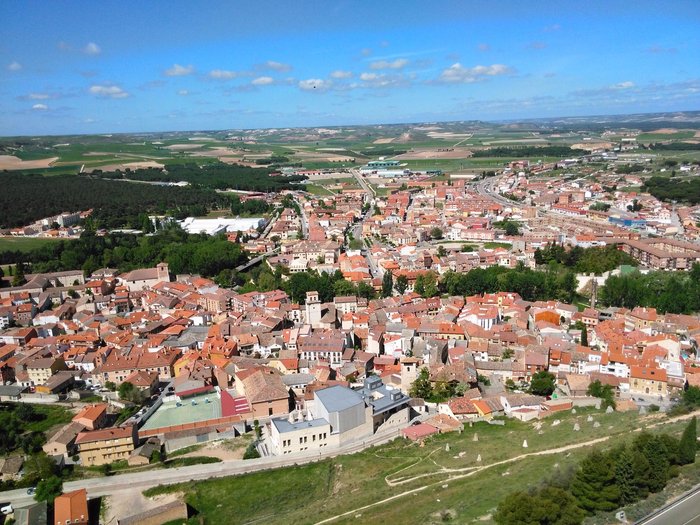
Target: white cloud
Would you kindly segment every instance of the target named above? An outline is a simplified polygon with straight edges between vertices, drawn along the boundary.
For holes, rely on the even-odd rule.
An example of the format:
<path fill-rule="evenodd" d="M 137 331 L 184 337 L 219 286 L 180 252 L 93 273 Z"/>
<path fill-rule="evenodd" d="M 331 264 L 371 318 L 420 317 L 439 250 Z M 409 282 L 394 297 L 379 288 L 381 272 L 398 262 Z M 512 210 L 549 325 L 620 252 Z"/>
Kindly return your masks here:
<path fill-rule="evenodd" d="M 543 29 L 544 32 L 555 32 L 560 30 L 561 29 L 561 25 L 557 23 L 554 24 L 549 26 L 547 26 L 544 28 Z"/>
<path fill-rule="evenodd" d="M 164 73 L 167 76 L 186 76 L 192 74 L 194 71 L 194 66 L 190 65 L 186 66 L 182 66 L 178 64 L 174 64 L 171 68 L 166 69 Z"/>
<path fill-rule="evenodd" d="M 333 84 L 331 80 L 317 79 L 311 78 L 313 79 L 308 79 L 299 81 L 298 86 L 301 90 L 308 91 L 326 91 L 331 88 Z"/>
<path fill-rule="evenodd" d="M 270 60 L 266 62 L 262 65 L 262 68 L 268 69 L 280 72 L 286 72 L 291 70 L 292 66 L 288 64 Z"/>
<path fill-rule="evenodd" d="M 370 73 L 365 72 L 360 75 L 361 84 L 357 85 L 352 85 L 352 87 L 377 88 L 384 88 L 396 86 L 407 85 L 411 82 L 411 78 L 401 73 L 398 74 Z"/>
<path fill-rule="evenodd" d="M 625 81 L 614 85 L 610 86 L 610 88 L 616 90 L 620 90 L 629 89 L 635 86 L 634 82 L 630 81 Z"/>
<path fill-rule="evenodd" d="M 33 110 L 44 111 L 44 110 L 48 110 L 48 106 L 44 104 L 38 103 L 39 104 L 34 104 L 32 107 Z"/>
<path fill-rule="evenodd" d="M 105 85 L 94 85 L 89 88 L 90 93 L 99 97 L 106 98 L 120 99 L 128 97 L 130 94 L 126 92 L 118 86 L 112 85 L 103 86 Z"/>
<path fill-rule="evenodd" d="M 496 76 L 508 74 L 514 71 L 508 66 L 500 64 L 495 64 L 488 66 L 478 65 L 472 68 L 466 68 L 459 63 L 456 63 L 445 69 L 441 74 L 438 81 L 446 83 L 471 83 L 479 81 L 488 76 Z"/>
<path fill-rule="evenodd" d="M 372 49 L 370 48 L 363 48 L 361 51 L 361 55 L 366 57 L 372 54 Z"/>
<path fill-rule="evenodd" d="M 88 55 L 98 55 L 101 53 L 101 49 L 97 44 L 93 42 L 89 42 L 83 49 L 83 52 Z"/>
<path fill-rule="evenodd" d="M 177 94 L 181 96 L 185 96 L 189 95 L 189 91 L 185 89 L 184 89 L 177 91 Z"/>
<path fill-rule="evenodd" d="M 10 71 L 18 71 L 22 69 L 23 67 L 19 62 L 15 61 L 14 61 L 9 64 L 8 63 L 7 69 Z"/>
<path fill-rule="evenodd" d="M 389 69 L 402 69 L 410 62 L 406 59 L 401 58 L 393 61 L 381 60 L 372 62 L 369 67 L 374 70 Z"/>
<path fill-rule="evenodd" d="M 239 72 L 228 70 L 216 69 L 209 72 L 209 76 L 210 78 L 226 80 L 227 79 L 231 79 L 235 78 L 239 76 Z"/>
<path fill-rule="evenodd" d="M 50 94 L 40 93 L 30 93 L 27 98 L 31 100 L 45 100 L 50 98 Z"/>
<path fill-rule="evenodd" d="M 274 83 L 274 79 L 272 77 L 266 76 L 263 76 L 256 78 L 250 82 L 254 85 L 258 86 L 269 85 Z"/>
<path fill-rule="evenodd" d="M 352 71 L 336 70 L 330 73 L 330 77 L 336 79 L 342 79 L 351 78 L 353 75 Z"/>
<path fill-rule="evenodd" d="M 489 44 L 485 43 L 482 43 L 477 46 L 477 49 L 482 52 L 486 52 L 491 50 L 491 46 Z"/>

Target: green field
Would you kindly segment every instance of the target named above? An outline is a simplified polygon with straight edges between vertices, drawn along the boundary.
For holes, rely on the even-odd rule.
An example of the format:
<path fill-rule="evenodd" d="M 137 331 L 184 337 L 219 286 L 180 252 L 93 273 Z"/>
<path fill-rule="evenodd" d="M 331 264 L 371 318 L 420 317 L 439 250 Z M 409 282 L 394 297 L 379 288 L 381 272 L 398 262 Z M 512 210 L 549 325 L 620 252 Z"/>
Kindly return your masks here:
<path fill-rule="evenodd" d="M 374 523 L 420 524 L 441 522 L 447 514 L 457 523 L 467 523 L 488 516 L 507 494 L 517 489 L 535 485 L 559 468 L 574 464 L 590 450 L 589 442 L 593 440 L 599 447 L 608 447 L 629 439 L 634 430 L 640 427 L 679 434 L 686 422 L 669 423 L 664 415 L 639 416 L 635 413 L 607 413 L 593 409 L 579 409 L 577 414 L 553 415 L 537 424 L 508 420 L 501 426 L 478 423 L 460 433 L 445 434 L 428 439 L 424 447 L 400 439 L 379 447 L 317 463 L 240 476 L 156 488 L 146 491 L 146 495 L 185 491 L 185 501 L 201 514 L 190 523 L 219 524 L 246 523 L 263 520 L 267 523 L 317 523 L 333 517 L 332 523 L 357 523 L 359 519 Z M 220 513 L 220 503 L 229 499 L 236 500 L 236 514 Z M 580 431 L 573 431 L 573 423 L 579 423 Z M 526 438 L 529 447 L 521 447 Z M 552 425 L 557 418 L 561 424 Z"/>
<path fill-rule="evenodd" d="M 45 238 L 5 237 L 0 237 L 0 252 L 5 251 L 13 251 L 28 252 L 51 243 L 60 242 L 61 239 Z"/>
<path fill-rule="evenodd" d="M 679 131 L 675 133 L 642 133 L 636 137 L 638 142 L 654 142 L 672 140 L 683 140 L 693 138 L 695 133 L 694 131 Z"/>

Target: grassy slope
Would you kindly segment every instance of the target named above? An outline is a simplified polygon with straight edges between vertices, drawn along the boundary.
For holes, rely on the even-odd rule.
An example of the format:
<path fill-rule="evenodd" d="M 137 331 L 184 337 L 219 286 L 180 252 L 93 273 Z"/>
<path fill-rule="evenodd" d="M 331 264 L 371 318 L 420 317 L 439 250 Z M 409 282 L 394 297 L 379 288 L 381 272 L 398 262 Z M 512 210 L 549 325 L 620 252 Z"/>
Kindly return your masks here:
<path fill-rule="evenodd" d="M 504 427 L 478 424 L 460 434 L 442 435 L 429 439 L 423 447 L 400 440 L 355 454 L 304 466 L 168 487 L 168 491 L 185 490 L 185 500 L 202 514 L 206 524 L 248 523 L 262 518 L 267 523 L 313 523 L 347 512 L 352 513 L 332 523 L 357 522 L 356 514 L 374 523 L 427 523 L 440 521 L 442 512 L 454 512 L 458 522 L 467 522 L 490 513 L 509 492 L 535 484 L 546 477 L 558 466 L 573 464 L 586 454 L 589 447 L 543 456 L 532 456 L 469 475 L 470 469 L 522 455 L 582 442 L 610 435 L 612 439 L 598 446 L 609 446 L 628 439 L 633 428 L 666 420 L 664 415 L 650 415 L 641 420 L 635 413 L 607 414 L 591 409 L 572 414 L 557 415 L 543 421 L 541 434 L 531 424 L 508 420 Z M 217 510 L 224 499 L 237 501 L 235 516 Z M 679 433 L 686 422 L 660 425 L 656 430 Z M 360 508 L 414 489 L 421 489 L 409 495 L 365 509 Z M 601 425 L 597 429 L 587 419 L 589 414 Z M 404 484 L 389 486 L 384 477 L 393 482 L 404 480 Z M 574 422 L 580 423 L 581 431 L 573 432 Z M 522 440 L 527 438 L 529 447 L 522 449 Z M 552 422 L 558 418 L 562 423 L 552 427 Z M 439 472 L 442 467 L 453 470 Z M 479 441 L 472 441 L 476 432 Z M 450 451 L 444 450 L 449 442 Z"/>
<path fill-rule="evenodd" d="M 0 251 L 14 251 L 27 252 L 46 245 L 47 243 L 58 242 L 58 239 L 46 238 L 12 238 L 2 237 L 0 240 Z"/>

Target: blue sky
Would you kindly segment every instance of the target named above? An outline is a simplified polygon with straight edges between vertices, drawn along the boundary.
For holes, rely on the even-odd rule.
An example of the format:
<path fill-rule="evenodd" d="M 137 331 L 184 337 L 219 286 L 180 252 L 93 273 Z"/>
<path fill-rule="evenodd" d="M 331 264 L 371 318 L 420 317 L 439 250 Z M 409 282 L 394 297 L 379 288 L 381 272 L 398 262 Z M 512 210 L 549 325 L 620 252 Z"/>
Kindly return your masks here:
<path fill-rule="evenodd" d="M 488 120 L 686 110 L 700 110 L 700 0 L 579 2 L 467 1 L 227 1 L 2 1 L 0 11 L 0 135 L 25 135 L 341 125 L 476 119 Z"/>

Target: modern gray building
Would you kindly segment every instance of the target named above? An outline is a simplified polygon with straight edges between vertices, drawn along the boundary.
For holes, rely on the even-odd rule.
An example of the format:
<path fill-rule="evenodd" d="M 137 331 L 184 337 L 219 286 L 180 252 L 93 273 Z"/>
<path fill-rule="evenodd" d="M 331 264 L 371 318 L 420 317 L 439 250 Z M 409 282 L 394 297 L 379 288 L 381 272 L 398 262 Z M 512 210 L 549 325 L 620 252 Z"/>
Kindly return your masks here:
<path fill-rule="evenodd" d="M 398 428 L 408 423 L 410 411 L 409 403 L 410 398 L 399 390 L 384 384 L 377 375 L 366 378 L 363 387 L 357 390 L 338 385 L 315 391 L 313 405 L 304 414 L 293 412 L 288 419 L 272 419 L 271 424 L 271 449 L 276 454 L 284 454 L 309 450 L 317 450 L 326 446 L 339 446 L 345 443 L 364 439 L 374 434 L 381 428 Z"/>

